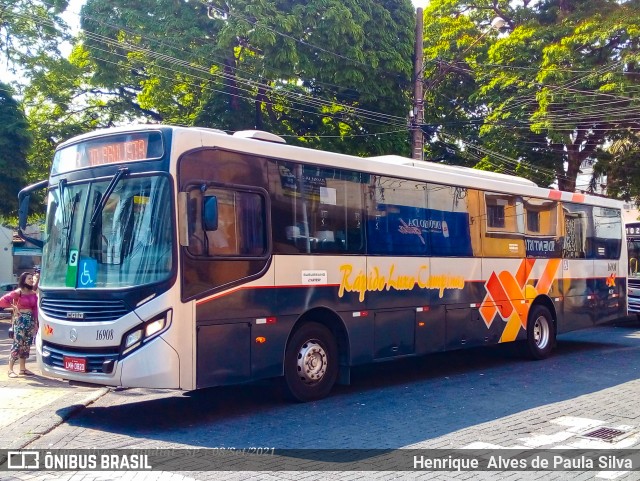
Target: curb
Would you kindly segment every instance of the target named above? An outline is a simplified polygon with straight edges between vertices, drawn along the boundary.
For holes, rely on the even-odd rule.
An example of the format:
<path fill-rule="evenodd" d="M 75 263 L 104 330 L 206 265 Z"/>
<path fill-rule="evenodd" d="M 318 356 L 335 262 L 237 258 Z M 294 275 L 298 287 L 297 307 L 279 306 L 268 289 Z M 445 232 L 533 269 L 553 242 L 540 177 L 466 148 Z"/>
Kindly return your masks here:
<path fill-rule="evenodd" d="M 8 429 L 4 432 L 0 431 L 0 435 L 5 441 L 4 449 L 23 449 L 41 437 L 47 434 L 74 416 L 80 413 L 87 407 L 109 392 L 109 388 L 104 387 L 92 392 L 72 393 L 25 415 L 16 421 L 17 425 L 23 427 L 22 433 L 19 428 Z"/>
<path fill-rule="evenodd" d="M 3 449 L 22 449 L 59 426 L 108 393 L 110 388 L 97 385 L 75 385 L 63 380 L 48 377 L 40 374 L 30 378 L 7 379 L 3 372 L 0 372 L 0 389 L 4 389 L 2 399 L 11 399 L 15 390 L 15 395 L 24 400 L 40 399 L 36 406 L 30 407 L 29 401 L 22 404 L 18 400 L 7 406 L 0 406 L 0 415 L 6 414 L 10 420 L 4 423 L 0 423 L 0 443 Z M 6 357 L 9 351 L 11 341 L 6 337 L 6 332 L 11 323 L 10 319 L 0 319 L 0 369 L 6 370 Z M 33 362 L 34 354 L 32 354 L 27 362 Z"/>
<path fill-rule="evenodd" d="M 80 412 L 109 392 L 109 388 L 103 387 L 94 392 L 91 393 L 77 403 L 57 409 L 56 413 L 59 418 L 44 431 L 37 434 L 40 436 L 46 434 L 60 425 L 76 414 Z M 50 412 L 50 406 L 47 406 L 35 414 L 37 416 L 43 411 Z"/>

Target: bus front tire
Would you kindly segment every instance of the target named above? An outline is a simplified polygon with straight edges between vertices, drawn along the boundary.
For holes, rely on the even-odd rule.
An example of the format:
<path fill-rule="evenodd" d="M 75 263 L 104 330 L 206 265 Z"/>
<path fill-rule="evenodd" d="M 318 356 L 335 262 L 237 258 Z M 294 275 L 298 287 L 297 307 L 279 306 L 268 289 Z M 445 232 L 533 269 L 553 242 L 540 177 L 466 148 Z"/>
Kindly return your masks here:
<path fill-rule="evenodd" d="M 541 360 L 550 356 L 555 345 L 555 338 L 556 332 L 553 317 L 548 308 L 539 304 L 534 306 L 528 316 L 527 329 L 527 338 L 524 342 L 525 352 L 529 357 L 535 360 Z"/>
<path fill-rule="evenodd" d="M 303 402 L 317 400 L 327 396 L 335 383 L 338 371 L 338 351 L 335 339 L 329 330 L 322 324 L 311 322 L 302 325 L 292 336 L 286 348 L 284 370 L 286 387 L 290 396 L 296 401 Z"/>

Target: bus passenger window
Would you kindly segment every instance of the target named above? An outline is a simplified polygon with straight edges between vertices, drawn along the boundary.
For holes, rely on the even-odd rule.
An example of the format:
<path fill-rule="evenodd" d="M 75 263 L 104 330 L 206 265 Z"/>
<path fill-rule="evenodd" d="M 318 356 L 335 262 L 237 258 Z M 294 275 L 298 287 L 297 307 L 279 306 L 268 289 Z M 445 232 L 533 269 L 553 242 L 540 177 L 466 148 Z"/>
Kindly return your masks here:
<path fill-rule="evenodd" d="M 593 211 L 594 237 L 593 241 L 595 258 L 608 259 L 618 259 L 621 251 L 622 237 L 623 226 L 620 211 L 615 209 L 594 206 Z"/>
<path fill-rule="evenodd" d="M 430 255 L 429 220 L 427 205 L 426 184 L 422 182 L 403 180 L 382 176 L 373 178 L 366 201 L 367 205 L 367 249 L 369 254 L 394 255 Z"/>
<path fill-rule="evenodd" d="M 188 251 L 193 255 L 223 256 L 261 256 L 266 254 L 267 246 L 265 228 L 265 212 L 264 199 L 258 193 L 236 191 L 219 188 L 211 188 L 202 193 L 200 189 L 195 189 L 190 192 L 190 199 L 188 204 L 189 244 Z M 204 199 L 216 197 L 217 202 L 217 226 L 212 224 L 208 230 L 204 229 L 203 208 Z"/>
<path fill-rule="evenodd" d="M 470 212 L 473 206 L 477 205 L 477 193 L 468 189 L 459 187 L 452 187 L 429 183 L 427 187 L 427 200 L 428 208 L 426 212 L 430 240 L 431 252 L 432 256 L 473 256 L 472 240 L 474 236 L 471 229 Z"/>
<path fill-rule="evenodd" d="M 505 222 L 504 205 L 493 205 L 487 204 L 487 227 L 500 228 L 505 228 Z"/>
<path fill-rule="evenodd" d="M 554 200 L 529 197 L 523 197 L 525 213 L 525 245 L 527 257 L 546 258 L 561 257 L 562 244 L 557 227 L 559 225 L 558 214 L 558 202 Z"/>
<path fill-rule="evenodd" d="M 482 226 L 482 251 L 484 256 L 491 257 L 522 257 L 526 254 L 525 229 L 525 207 L 521 197 L 512 194 L 485 192 L 484 199 L 485 219 Z"/>
<path fill-rule="evenodd" d="M 564 223 L 564 235 L 562 257 L 567 258 L 592 258 L 593 244 L 593 238 L 592 207 L 587 205 L 563 203 Z"/>
<path fill-rule="evenodd" d="M 271 195 L 274 254 L 320 253 L 353 253 L 362 252 L 364 247 L 363 196 L 363 176 L 359 173 L 329 168 L 319 169 L 287 162 L 277 164 L 277 180 Z"/>

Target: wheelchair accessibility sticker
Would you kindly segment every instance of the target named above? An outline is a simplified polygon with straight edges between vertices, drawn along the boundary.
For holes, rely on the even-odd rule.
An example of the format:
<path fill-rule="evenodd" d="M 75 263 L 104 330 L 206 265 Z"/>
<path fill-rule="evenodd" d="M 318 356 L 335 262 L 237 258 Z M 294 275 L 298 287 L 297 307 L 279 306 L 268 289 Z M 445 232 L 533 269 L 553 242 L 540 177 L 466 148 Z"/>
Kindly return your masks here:
<path fill-rule="evenodd" d="M 84 288 L 95 287 L 96 283 L 97 271 L 97 260 L 90 258 L 81 258 L 79 264 L 78 283 L 78 287 Z"/>

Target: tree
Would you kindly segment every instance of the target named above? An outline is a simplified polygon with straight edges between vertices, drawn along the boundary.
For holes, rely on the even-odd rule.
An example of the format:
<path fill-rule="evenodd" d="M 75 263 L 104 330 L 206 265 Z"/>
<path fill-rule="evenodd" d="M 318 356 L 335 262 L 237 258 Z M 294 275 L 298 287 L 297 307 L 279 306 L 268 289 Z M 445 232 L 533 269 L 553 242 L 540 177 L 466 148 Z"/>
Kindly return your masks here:
<path fill-rule="evenodd" d="M 13 72 L 28 76 L 31 72 L 42 69 L 49 59 L 58 56 L 60 43 L 69 38 L 65 31 L 66 26 L 59 14 L 67 8 L 68 0 L 50 0 L 46 2 L 35 0 L 14 0 L 0 4 L 0 54 Z"/>
<path fill-rule="evenodd" d="M 14 216 L 17 212 L 17 197 L 24 176 L 27 170 L 26 156 L 31 142 L 31 137 L 28 130 L 28 125 L 24 113 L 12 95 L 8 85 L 0 83 L 0 170 L 2 174 L 0 178 L 0 216 Z"/>
<path fill-rule="evenodd" d="M 403 151 L 408 152 L 405 115 L 408 110 L 414 16 L 410 0 L 359 1 L 317 0 L 302 3 L 291 0 L 183 2 L 164 0 L 145 0 L 138 2 L 89 0 L 82 12 L 83 47 L 94 68 L 92 83 L 103 87 L 115 98 L 150 121 L 214 127 L 229 130 L 259 128 L 294 137 L 292 142 L 366 155 Z M 385 134 L 393 130 L 402 132 L 392 135 Z M 354 141 L 352 135 L 364 136 Z"/>
<path fill-rule="evenodd" d="M 0 61 L 7 66 L 9 73 L 3 80 L 12 83 L 14 90 L 5 84 L 0 84 L 1 119 L 0 128 L 0 167 L 3 173 L 0 183 L 0 193 L 1 199 L 0 214 L 15 215 L 17 208 L 17 192 L 34 177 L 31 162 L 33 154 L 37 156 L 40 152 L 32 149 L 37 143 L 34 135 L 23 110 L 29 111 L 30 104 L 23 99 L 24 89 L 32 80 L 48 71 L 51 65 L 61 61 L 60 44 L 70 38 L 66 31 L 66 25 L 59 16 L 67 6 L 67 0 L 14 0 L 0 4 Z M 16 98 L 21 98 L 21 103 L 17 103 Z"/>
<path fill-rule="evenodd" d="M 61 142 L 69 138 L 86 132 L 127 122 L 141 115 L 137 109 L 131 108 L 119 98 L 93 84 L 93 66 L 82 47 L 76 46 L 68 59 L 63 58 L 51 59 L 46 68 L 32 75 L 31 82 L 24 90 L 24 97 L 28 110 L 28 118 L 34 142 L 29 155 L 29 168 L 28 182 L 34 182 L 48 177 L 56 146 Z"/>
<path fill-rule="evenodd" d="M 605 149 L 598 154 L 598 163 L 594 165 L 594 172 L 591 182 L 594 184 L 607 175 L 606 189 L 608 194 L 629 201 L 635 198 L 636 204 L 640 205 L 640 132 L 626 131 L 621 131 L 619 136 Z"/>
<path fill-rule="evenodd" d="M 479 0 L 468 2 L 453 0 L 433 0 L 427 10 L 425 29 L 429 34 L 425 51 L 432 61 L 429 76 L 438 75 L 436 66 L 446 70 L 439 85 L 435 85 L 426 93 L 433 109 L 427 111 L 429 121 L 441 131 L 465 140 L 465 148 L 461 152 L 468 162 L 503 171 L 521 173 L 544 185 L 550 185 L 554 179 L 562 190 L 575 191 L 577 177 L 584 162 L 598 161 L 605 144 L 625 130 L 635 131 L 640 127 L 633 107 L 638 98 L 636 69 L 640 39 L 640 3 L 636 1 L 590 0 L 586 1 L 558 0 L 533 1 Z M 505 19 L 507 26 L 501 35 L 485 32 L 492 18 L 497 15 Z M 488 155 L 489 150 L 503 155 Z"/>

